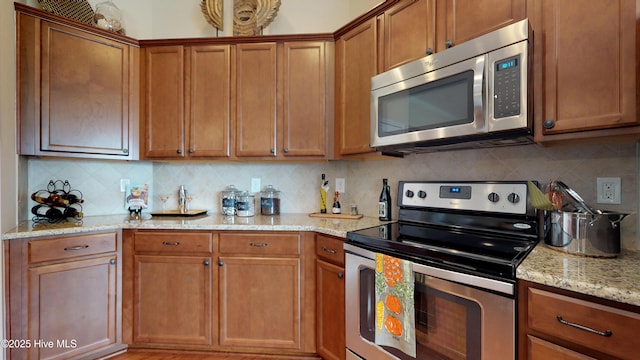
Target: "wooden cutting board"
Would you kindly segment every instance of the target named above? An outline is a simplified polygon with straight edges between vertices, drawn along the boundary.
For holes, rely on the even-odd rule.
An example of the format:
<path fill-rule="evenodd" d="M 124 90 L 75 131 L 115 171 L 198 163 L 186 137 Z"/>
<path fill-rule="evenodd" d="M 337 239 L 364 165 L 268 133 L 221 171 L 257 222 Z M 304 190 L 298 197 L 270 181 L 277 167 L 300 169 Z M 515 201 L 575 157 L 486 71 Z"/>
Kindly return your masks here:
<path fill-rule="evenodd" d="M 327 218 L 346 219 L 350 219 L 354 220 L 362 218 L 364 216 L 361 214 L 356 215 L 344 214 L 323 213 L 310 213 L 309 216 L 312 217 Z"/>

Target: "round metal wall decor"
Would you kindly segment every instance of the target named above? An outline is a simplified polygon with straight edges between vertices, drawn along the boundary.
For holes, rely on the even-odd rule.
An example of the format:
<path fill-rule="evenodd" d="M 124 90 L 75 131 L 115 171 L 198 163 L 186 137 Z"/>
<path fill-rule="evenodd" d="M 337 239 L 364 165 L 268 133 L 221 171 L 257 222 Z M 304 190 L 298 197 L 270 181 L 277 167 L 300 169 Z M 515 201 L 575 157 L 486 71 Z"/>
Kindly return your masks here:
<path fill-rule="evenodd" d="M 281 4 L 281 0 L 234 0 L 233 17 L 233 36 L 251 36 L 260 35 L 262 30 L 274 20 L 279 10 Z M 201 7 L 204 16 L 210 24 L 219 30 L 223 30 L 223 4 L 224 0 L 202 0 Z"/>

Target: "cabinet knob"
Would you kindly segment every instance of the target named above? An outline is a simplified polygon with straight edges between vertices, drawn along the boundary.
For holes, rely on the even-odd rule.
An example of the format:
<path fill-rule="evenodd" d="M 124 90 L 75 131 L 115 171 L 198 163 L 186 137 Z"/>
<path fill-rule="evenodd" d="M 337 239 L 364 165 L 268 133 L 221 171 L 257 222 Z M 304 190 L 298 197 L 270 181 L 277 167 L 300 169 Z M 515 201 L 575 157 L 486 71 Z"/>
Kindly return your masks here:
<path fill-rule="evenodd" d="M 446 40 L 445 43 L 445 47 L 447 48 L 451 48 L 453 46 L 453 42 L 450 40 Z"/>
<path fill-rule="evenodd" d="M 210 264 L 211 263 L 207 260 L 203 261 L 203 263 L 204 266 L 209 266 Z"/>
<path fill-rule="evenodd" d="M 270 151 L 271 154 L 275 154 L 276 153 L 275 148 L 271 148 Z"/>
<path fill-rule="evenodd" d="M 179 148 L 176 152 L 178 153 L 176 154 L 182 154 L 182 150 L 180 149 Z"/>
<path fill-rule="evenodd" d="M 555 127 L 555 120 L 553 119 L 548 119 L 543 122 L 543 127 L 546 129 L 551 129 Z"/>
<path fill-rule="evenodd" d="M 433 50 L 432 48 L 428 48 L 426 51 L 427 56 L 428 55 L 432 55 L 433 54 Z"/>
<path fill-rule="evenodd" d="M 339 272 L 337 275 L 338 278 L 341 279 L 345 276 L 344 275 L 343 272 Z"/>
<path fill-rule="evenodd" d="M 189 154 L 193 154 L 194 152 L 194 150 L 192 149 L 190 149 L 188 150 Z"/>
<path fill-rule="evenodd" d="M 223 261 L 219 261 L 218 264 L 218 266 L 223 266 L 224 264 L 224 262 Z"/>
<path fill-rule="evenodd" d="M 289 151 L 289 149 L 288 148 L 284 148 L 284 153 L 288 153 Z"/>
<path fill-rule="evenodd" d="M 124 149 L 121 151 L 125 154 L 128 154 L 129 152 L 129 150 L 128 149 Z"/>
<path fill-rule="evenodd" d="M 116 263 L 116 259 L 112 259 L 108 262 L 112 265 L 115 265 Z"/>

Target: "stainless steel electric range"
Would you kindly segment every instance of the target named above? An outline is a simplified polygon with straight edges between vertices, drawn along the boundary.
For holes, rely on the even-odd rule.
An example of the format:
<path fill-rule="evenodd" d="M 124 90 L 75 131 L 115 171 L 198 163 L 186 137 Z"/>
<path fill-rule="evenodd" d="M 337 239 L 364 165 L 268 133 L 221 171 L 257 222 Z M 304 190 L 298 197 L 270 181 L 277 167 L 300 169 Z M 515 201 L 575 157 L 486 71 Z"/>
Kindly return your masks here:
<path fill-rule="evenodd" d="M 527 181 L 458 182 L 400 181 L 398 185 L 398 205 L 400 209 L 397 222 L 347 233 L 346 251 L 347 359 L 414 359 L 401 351 L 375 343 L 375 265 L 376 254 L 384 254 L 410 262 L 415 278 L 414 290 L 416 359 L 514 359 L 516 352 L 516 268 L 544 235 L 543 214 L 531 206 Z"/>

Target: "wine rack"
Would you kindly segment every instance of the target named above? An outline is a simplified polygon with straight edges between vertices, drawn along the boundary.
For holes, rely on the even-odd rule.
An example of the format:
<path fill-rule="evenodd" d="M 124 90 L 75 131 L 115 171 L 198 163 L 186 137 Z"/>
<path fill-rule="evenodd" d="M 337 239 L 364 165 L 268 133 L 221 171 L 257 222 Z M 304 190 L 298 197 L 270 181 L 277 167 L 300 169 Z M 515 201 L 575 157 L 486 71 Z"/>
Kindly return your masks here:
<path fill-rule="evenodd" d="M 72 220 L 79 221 L 83 218 L 83 210 L 82 205 L 84 202 L 82 193 L 78 190 L 72 188 L 68 180 L 50 180 L 46 190 L 38 190 L 31 195 L 31 199 L 38 203 L 30 209 L 34 216 L 32 220 L 37 223 L 53 223 Z"/>

